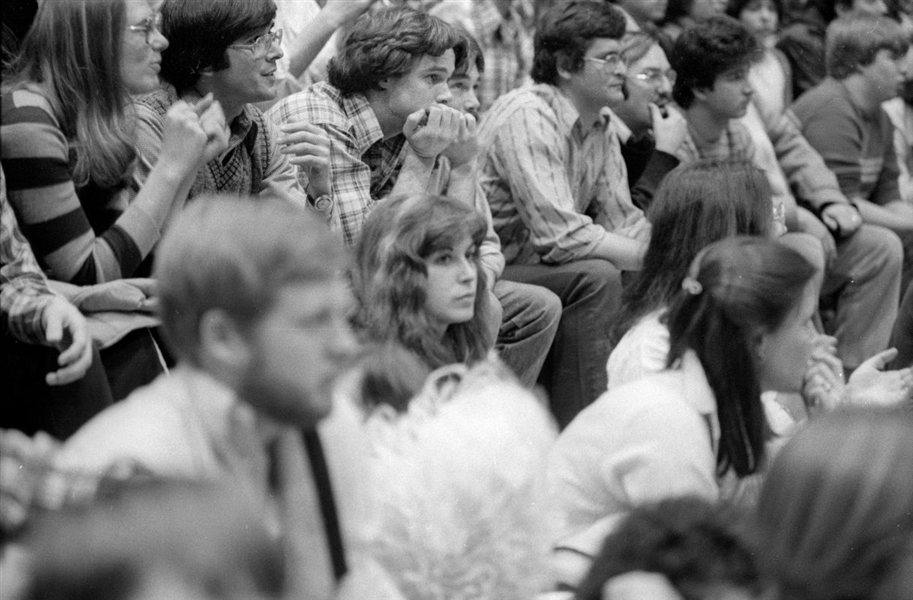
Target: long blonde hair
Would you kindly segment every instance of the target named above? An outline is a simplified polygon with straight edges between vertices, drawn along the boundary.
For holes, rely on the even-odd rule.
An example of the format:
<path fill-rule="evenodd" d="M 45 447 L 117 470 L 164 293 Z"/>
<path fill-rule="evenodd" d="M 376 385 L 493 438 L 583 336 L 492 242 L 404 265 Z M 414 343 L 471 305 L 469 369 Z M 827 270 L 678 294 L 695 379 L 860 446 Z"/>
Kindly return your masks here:
<path fill-rule="evenodd" d="M 130 98 L 120 76 L 122 37 L 126 30 L 126 11 L 124 0 L 67 0 L 42 2 L 31 28 L 23 41 L 19 54 L 11 64 L 2 87 L 4 94 L 17 89 L 37 87 L 50 103 L 54 114 L 76 155 L 73 179 L 77 187 L 82 187 L 91 181 L 103 187 L 112 187 L 125 180 L 132 169 L 136 156 L 131 126 L 126 113 Z"/>

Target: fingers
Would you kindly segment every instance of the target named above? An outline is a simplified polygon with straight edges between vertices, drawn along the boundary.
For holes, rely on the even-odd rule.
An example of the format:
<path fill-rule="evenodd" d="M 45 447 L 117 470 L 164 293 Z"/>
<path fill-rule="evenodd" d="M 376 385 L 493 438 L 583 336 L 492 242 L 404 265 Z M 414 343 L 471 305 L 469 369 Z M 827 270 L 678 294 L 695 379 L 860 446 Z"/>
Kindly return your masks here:
<path fill-rule="evenodd" d="M 46 375 L 46 383 L 51 386 L 62 385 L 68 384 L 79 379 L 85 375 L 92 363 L 92 347 L 91 340 L 86 340 L 81 346 L 71 345 L 68 350 L 80 350 L 80 353 L 64 367 Z"/>
<path fill-rule="evenodd" d="M 193 108 L 199 118 L 211 107 L 215 104 L 219 107 L 219 103 L 215 102 L 214 97 L 212 93 L 208 93 L 208 94 L 198 101 L 193 107 Z"/>
<path fill-rule="evenodd" d="M 414 133 L 422 126 L 427 115 L 425 109 L 421 109 L 410 114 L 407 118 L 403 130 L 405 135 L 409 137 Z"/>
<path fill-rule="evenodd" d="M 45 338 L 48 343 L 52 345 L 56 345 L 62 341 L 63 333 L 63 315 L 61 311 L 50 305 L 45 310 Z"/>
<path fill-rule="evenodd" d="M 879 371 L 883 371 L 890 362 L 897 356 L 898 352 L 897 348 L 890 348 L 877 354 L 863 362 L 860 368 L 865 365 L 867 365 Z"/>
<path fill-rule="evenodd" d="M 58 365 L 63 367 L 77 360 L 85 353 L 85 349 L 90 347 L 91 342 L 86 323 L 80 314 L 78 319 L 74 319 L 66 321 L 66 327 L 69 334 L 70 340 L 69 346 L 61 352 L 58 358 Z"/>

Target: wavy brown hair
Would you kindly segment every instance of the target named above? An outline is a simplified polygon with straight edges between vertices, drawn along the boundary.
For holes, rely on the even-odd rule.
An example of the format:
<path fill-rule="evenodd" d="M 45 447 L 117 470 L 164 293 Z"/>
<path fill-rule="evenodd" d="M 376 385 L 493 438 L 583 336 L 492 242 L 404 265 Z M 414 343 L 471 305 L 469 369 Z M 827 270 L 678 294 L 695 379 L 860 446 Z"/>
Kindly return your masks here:
<path fill-rule="evenodd" d="M 41 3 L 32 26 L 22 43 L 18 56 L 11 64 L 2 86 L 3 93 L 26 87 L 38 86 L 51 105 L 53 112 L 76 155 L 73 179 L 78 188 L 91 181 L 103 187 L 112 187 L 126 180 L 130 175 L 136 156 L 132 126 L 127 117 L 130 97 L 121 79 L 121 44 L 127 28 L 124 0 L 49 0 Z"/>
<path fill-rule="evenodd" d="M 350 273 L 353 290 L 358 305 L 353 319 L 355 327 L 373 341 L 395 340 L 419 356 L 433 368 L 456 362 L 472 363 L 483 359 L 492 343 L 484 334 L 487 312 L 485 277 L 476 254 L 475 260 L 478 273 L 474 316 L 469 322 L 449 325 L 442 341 L 434 335 L 425 309 L 427 278 L 426 258 L 439 249 L 450 247 L 469 236 L 477 246 L 483 241 L 486 231 L 484 219 L 468 205 L 445 197 L 428 195 L 396 196 L 382 201 L 367 218 L 360 238 L 355 248 L 354 261 Z"/>

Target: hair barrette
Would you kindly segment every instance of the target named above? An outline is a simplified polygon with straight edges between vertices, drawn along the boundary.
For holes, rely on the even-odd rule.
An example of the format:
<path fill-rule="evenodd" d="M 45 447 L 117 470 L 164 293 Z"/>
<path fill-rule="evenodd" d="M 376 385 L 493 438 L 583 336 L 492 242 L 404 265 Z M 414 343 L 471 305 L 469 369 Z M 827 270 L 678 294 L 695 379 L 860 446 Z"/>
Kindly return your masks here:
<path fill-rule="evenodd" d="M 682 289 L 688 293 L 696 296 L 701 294 L 703 290 L 701 283 L 694 278 L 690 276 L 686 276 L 682 282 Z"/>

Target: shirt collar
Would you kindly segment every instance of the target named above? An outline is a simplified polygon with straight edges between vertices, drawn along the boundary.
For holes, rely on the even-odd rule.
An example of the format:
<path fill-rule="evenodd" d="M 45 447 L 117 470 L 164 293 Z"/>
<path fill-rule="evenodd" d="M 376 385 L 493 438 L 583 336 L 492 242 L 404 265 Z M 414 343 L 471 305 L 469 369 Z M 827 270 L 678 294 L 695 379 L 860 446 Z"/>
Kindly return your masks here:
<path fill-rule="evenodd" d="M 247 147 L 249 151 L 252 151 L 258 134 L 258 126 L 254 117 L 254 108 L 249 104 L 245 104 L 242 109 L 241 113 L 229 124 L 229 138 L 228 145 L 219 158 L 225 162 L 233 149 L 242 143 Z M 193 105 L 204 97 L 195 89 L 191 88 L 181 95 L 181 99 Z"/>
<path fill-rule="evenodd" d="M 554 111 L 558 122 L 560 134 L 565 137 L 570 136 L 575 127 L 579 129 L 582 135 L 586 135 L 593 129 L 597 128 L 604 129 L 609 123 L 612 113 L 608 107 L 604 107 L 600 112 L 598 121 L 593 127 L 585 127 L 581 121 L 579 112 L 564 92 L 559 87 L 546 84 L 538 84 L 546 88 L 546 98 Z"/>
<path fill-rule="evenodd" d="M 364 94 L 357 93 L 349 96 L 342 96 L 342 108 L 349 120 L 353 129 L 357 152 L 361 155 L 370 147 L 379 141 L 383 140 L 383 132 L 376 115 Z"/>

